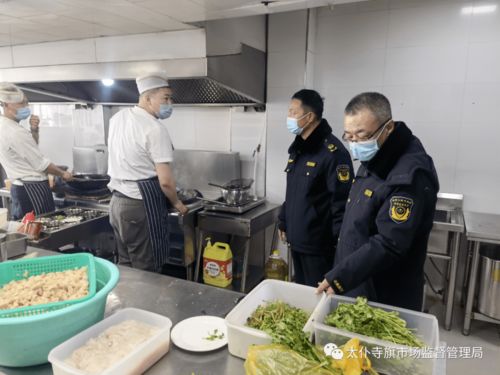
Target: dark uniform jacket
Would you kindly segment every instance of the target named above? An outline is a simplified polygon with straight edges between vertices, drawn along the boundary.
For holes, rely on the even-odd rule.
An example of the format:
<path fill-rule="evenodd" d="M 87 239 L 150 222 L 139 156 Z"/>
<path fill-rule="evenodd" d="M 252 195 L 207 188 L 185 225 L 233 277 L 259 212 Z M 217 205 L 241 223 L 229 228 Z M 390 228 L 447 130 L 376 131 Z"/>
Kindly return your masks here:
<path fill-rule="evenodd" d="M 365 295 L 370 300 L 420 311 L 423 297 L 424 265 L 429 234 L 432 228 L 439 184 L 432 159 L 426 152 L 418 138 L 417 139 L 403 122 L 397 122 L 395 129 L 372 160 L 361 165 L 354 180 L 347 205 L 337 249 L 334 269 L 325 275 L 336 293 L 352 296 Z"/>
<path fill-rule="evenodd" d="M 280 229 L 285 231 L 293 250 L 304 253 L 319 255 L 326 254 L 333 255 L 334 249 L 341 225 L 352 177 L 352 164 L 350 155 L 340 140 L 333 135 L 331 128 L 326 120 L 322 119 L 319 125 L 305 141 L 298 135 L 289 149 L 289 158 L 286 169 L 287 177 L 286 200 L 282 207 L 279 218 L 280 222 Z"/>

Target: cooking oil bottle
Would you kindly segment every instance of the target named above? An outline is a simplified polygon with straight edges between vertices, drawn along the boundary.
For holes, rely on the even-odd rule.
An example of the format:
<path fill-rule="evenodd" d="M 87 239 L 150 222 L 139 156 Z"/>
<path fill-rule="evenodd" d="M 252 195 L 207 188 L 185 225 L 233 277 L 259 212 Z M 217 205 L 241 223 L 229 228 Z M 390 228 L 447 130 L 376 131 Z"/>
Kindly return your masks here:
<path fill-rule="evenodd" d="M 267 279 L 286 280 L 288 272 L 288 266 L 286 262 L 282 259 L 280 255 L 279 250 L 274 250 L 266 263 L 265 268 L 265 275 Z"/>
<path fill-rule="evenodd" d="M 210 238 L 208 238 L 206 248 L 205 246 L 203 257 L 203 279 L 205 284 L 221 287 L 228 287 L 232 282 L 232 253 L 229 244 L 218 242 L 211 244 Z"/>

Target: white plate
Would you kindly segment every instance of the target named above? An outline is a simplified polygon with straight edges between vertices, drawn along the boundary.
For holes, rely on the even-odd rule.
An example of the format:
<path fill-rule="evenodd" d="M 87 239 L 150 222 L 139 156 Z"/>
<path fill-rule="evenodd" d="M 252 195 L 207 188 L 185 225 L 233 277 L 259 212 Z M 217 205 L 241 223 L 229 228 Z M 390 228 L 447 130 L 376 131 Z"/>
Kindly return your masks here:
<path fill-rule="evenodd" d="M 225 319 L 213 316 L 198 316 L 196 317 L 186 319 L 178 323 L 171 332 L 171 340 L 176 346 L 182 349 L 193 352 L 205 352 L 215 350 L 227 345 L 227 331 Z M 224 333 L 223 339 L 216 339 L 212 341 L 205 339 L 213 333 L 216 329 L 218 334 Z"/>

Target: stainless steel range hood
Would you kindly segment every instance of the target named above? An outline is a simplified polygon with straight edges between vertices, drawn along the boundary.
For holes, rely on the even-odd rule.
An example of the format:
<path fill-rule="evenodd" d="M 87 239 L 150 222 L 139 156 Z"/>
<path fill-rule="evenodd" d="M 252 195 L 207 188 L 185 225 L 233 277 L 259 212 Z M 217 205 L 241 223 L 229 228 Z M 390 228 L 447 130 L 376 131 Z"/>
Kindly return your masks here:
<path fill-rule="evenodd" d="M 174 102 L 179 105 L 227 105 L 260 106 L 265 102 L 266 53 L 241 43 L 240 53 L 192 58 L 174 58 L 162 60 L 106 62 L 99 63 L 48 65 L 0 69 L 0 80 L 14 82 L 25 90 L 31 102 L 74 102 L 94 104 L 124 105 L 137 103 L 138 97 L 135 78 L 147 72 L 163 71 L 168 74 L 170 84 L 174 92 Z M 105 77 L 114 78 L 115 84 L 109 87 L 104 86 L 100 80 Z"/>

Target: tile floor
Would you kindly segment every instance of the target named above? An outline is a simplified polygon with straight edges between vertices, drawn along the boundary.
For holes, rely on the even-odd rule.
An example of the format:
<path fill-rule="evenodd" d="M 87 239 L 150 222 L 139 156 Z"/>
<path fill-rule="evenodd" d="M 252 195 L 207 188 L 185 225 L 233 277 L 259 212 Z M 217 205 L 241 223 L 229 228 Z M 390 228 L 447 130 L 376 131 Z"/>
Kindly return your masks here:
<path fill-rule="evenodd" d="M 482 347 L 483 359 L 447 359 L 446 363 L 447 375 L 496 375 L 500 374 L 500 325 L 492 324 L 480 321 L 472 321 L 470 336 L 464 336 L 462 332 L 464 317 L 464 311 L 460 306 L 456 306 L 454 310 L 452 329 L 448 331 L 444 329 L 444 307 L 441 301 L 428 299 L 427 304 L 428 312 L 435 315 L 438 319 L 440 323 L 440 341 L 444 341 L 448 347 Z"/>

